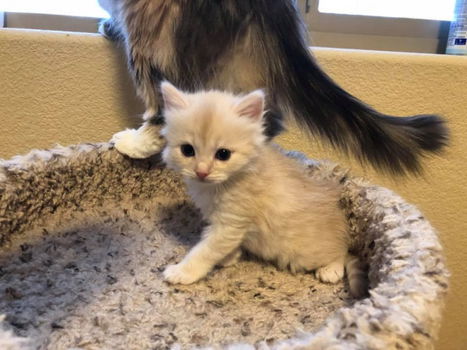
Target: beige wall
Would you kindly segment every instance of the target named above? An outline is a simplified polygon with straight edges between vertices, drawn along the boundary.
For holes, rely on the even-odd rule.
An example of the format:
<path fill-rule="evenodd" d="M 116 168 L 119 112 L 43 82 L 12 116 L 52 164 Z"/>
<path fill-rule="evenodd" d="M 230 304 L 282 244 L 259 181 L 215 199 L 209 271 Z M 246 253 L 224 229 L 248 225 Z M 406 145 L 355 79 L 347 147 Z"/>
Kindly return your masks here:
<path fill-rule="evenodd" d="M 399 115 L 432 112 L 443 114 L 449 122 L 452 132 L 452 145 L 443 156 L 426 160 L 426 172 L 423 178 L 398 179 L 392 180 L 368 172 L 367 176 L 373 181 L 393 189 L 410 201 L 418 205 L 439 231 L 446 250 L 449 266 L 452 272 L 452 286 L 438 348 L 444 350 L 465 348 L 467 341 L 467 268 L 463 267 L 467 260 L 467 180 L 467 57 L 459 57 L 319 49 L 315 54 L 328 73 L 349 91 L 384 112 Z M 44 32 L 29 32 L 10 30 L 0 30 L 0 157 L 6 158 L 36 148 L 52 147 L 56 142 L 64 145 L 81 142 L 107 141 L 114 132 L 138 123 L 137 118 L 132 118 L 141 108 L 134 95 L 131 81 L 128 77 L 121 52 L 99 36 Z M 293 130 L 280 139 L 284 147 L 305 151 L 310 157 L 340 159 L 331 152 L 325 152 Z M 361 168 L 353 164 L 354 173 L 364 173 Z"/>

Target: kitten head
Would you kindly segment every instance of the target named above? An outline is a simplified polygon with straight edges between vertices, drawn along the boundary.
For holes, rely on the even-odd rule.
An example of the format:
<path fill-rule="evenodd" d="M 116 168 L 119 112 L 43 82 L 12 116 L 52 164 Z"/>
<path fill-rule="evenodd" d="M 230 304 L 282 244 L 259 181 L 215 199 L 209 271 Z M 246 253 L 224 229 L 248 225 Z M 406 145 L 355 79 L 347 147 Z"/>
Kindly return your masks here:
<path fill-rule="evenodd" d="M 267 141 L 264 132 L 263 118 L 265 97 L 261 90 L 254 91 L 247 95 L 239 97 L 231 94 L 218 91 L 203 91 L 190 94 L 182 92 L 169 83 L 164 81 L 161 86 L 161 90 L 164 101 L 164 114 L 166 125 L 162 131 L 167 141 L 167 145 L 163 152 L 163 159 L 169 167 L 179 172 L 186 178 L 210 184 L 216 184 L 221 183 L 244 170 L 253 163 L 257 156 L 259 148 Z"/>

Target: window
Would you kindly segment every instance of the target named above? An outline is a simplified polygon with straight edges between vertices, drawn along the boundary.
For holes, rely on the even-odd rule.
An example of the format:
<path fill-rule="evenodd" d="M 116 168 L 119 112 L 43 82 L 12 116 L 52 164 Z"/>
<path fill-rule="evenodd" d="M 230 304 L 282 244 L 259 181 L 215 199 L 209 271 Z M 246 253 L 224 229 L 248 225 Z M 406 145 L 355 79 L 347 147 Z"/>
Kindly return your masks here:
<path fill-rule="evenodd" d="M 32 13 L 56 15 L 103 18 L 109 15 L 98 5 L 97 0 L 0 0 L 0 11 L 22 13 Z"/>
<path fill-rule="evenodd" d="M 97 33 L 98 23 L 100 18 L 107 18 L 109 15 L 101 8 L 96 0 L 0 0 L 0 17 L 2 11 L 5 12 L 3 19 L 5 27 L 63 31 L 88 32 Z"/>
<path fill-rule="evenodd" d="M 356 49 L 428 53 L 445 53 L 450 20 L 454 11 L 455 0 L 298 0 L 311 36 L 311 43 L 316 46 Z"/>
<path fill-rule="evenodd" d="M 325 13 L 333 13 L 353 15 L 377 16 L 386 17 L 413 18 L 435 20 L 452 20 L 454 12 L 455 0 L 319 0 L 319 11 Z"/>

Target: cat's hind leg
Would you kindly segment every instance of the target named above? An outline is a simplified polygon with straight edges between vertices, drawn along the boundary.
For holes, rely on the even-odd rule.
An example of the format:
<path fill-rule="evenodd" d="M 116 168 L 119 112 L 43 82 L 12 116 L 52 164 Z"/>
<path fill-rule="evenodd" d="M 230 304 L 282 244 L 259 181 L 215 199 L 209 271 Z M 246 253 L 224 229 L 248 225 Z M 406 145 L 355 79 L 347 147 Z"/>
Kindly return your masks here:
<path fill-rule="evenodd" d="M 328 283 L 336 283 L 342 279 L 344 275 L 345 257 L 341 257 L 326 265 L 317 269 L 315 272 L 315 275 L 320 281 Z"/>
<path fill-rule="evenodd" d="M 119 152 L 127 155 L 132 158 L 142 159 L 147 158 L 161 151 L 165 144 L 165 139 L 160 135 L 161 125 L 156 124 L 153 119 L 145 122 L 139 129 L 127 129 L 114 134 L 111 141 Z"/>

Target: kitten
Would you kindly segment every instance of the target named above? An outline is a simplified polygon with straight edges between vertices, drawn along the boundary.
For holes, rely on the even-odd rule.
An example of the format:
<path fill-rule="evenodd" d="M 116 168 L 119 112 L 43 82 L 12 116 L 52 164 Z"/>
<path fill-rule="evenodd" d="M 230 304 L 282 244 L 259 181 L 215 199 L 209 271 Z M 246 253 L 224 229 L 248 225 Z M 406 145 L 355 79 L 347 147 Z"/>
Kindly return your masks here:
<path fill-rule="evenodd" d="M 420 170 L 420 160 L 425 154 L 439 151 L 447 144 L 448 134 L 443 120 L 435 115 L 422 115 L 406 118 L 398 118 L 379 113 L 342 89 L 319 67 L 310 53 L 306 40 L 306 33 L 294 0 L 221 0 L 98 0 L 101 5 L 113 17 L 102 24 L 101 31 L 109 38 L 124 43 L 127 52 L 129 65 L 139 93 L 146 105 L 145 122 L 141 128 L 123 131 L 114 135 L 113 141 L 120 152 L 135 158 L 145 158 L 159 151 L 165 141 L 158 136 L 163 120 L 159 112 L 161 106 L 158 88 L 162 79 L 168 79 L 183 89 L 190 91 L 213 88 L 241 93 L 265 86 L 270 94 L 268 112 L 265 117 L 268 136 L 274 137 L 282 129 L 281 114 L 287 114 L 306 130 L 346 153 L 353 153 L 357 159 L 368 162 L 378 168 L 393 173 L 416 172 Z"/>
<path fill-rule="evenodd" d="M 281 269 L 289 268 L 292 272 L 316 270 L 316 276 L 323 282 L 335 283 L 343 277 L 346 264 L 351 293 L 355 296 L 363 296 L 366 288 L 357 260 L 348 255 L 348 241 L 346 221 L 343 212 L 339 208 L 339 189 L 337 184 L 317 182 L 308 176 L 304 165 L 284 155 L 276 145 L 269 142 L 264 132 L 264 94 L 260 89 L 242 97 L 218 91 L 199 92 L 192 94 L 182 92 L 166 82 L 161 85 L 165 106 L 166 125 L 162 132 L 168 143 L 163 152 L 163 158 L 167 165 L 181 174 L 194 201 L 209 224 L 203 232 L 202 239 L 179 264 L 167 267 L 164 273 L 165 279 L 172 283 L 190 284 L 203 278 L 217 265 L 227 265 L 235 263 L 244 249 L 268 261 L 274 261 Z"/>

